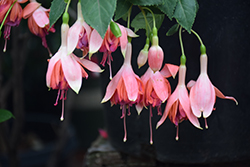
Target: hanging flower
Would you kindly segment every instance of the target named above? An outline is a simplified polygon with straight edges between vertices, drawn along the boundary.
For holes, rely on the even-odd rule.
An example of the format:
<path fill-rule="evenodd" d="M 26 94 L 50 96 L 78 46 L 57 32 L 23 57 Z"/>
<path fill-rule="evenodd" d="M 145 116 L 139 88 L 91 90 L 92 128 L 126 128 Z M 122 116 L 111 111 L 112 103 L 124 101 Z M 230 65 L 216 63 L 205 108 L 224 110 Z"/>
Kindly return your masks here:
<path fill-rule="evenodd" d="M 179 69 L 179 79 L 178 84 L 175 90 L 170 96 L 168 99 L 163 116 L 161 118 L 158 122 L 157 124 L 157 128 L 161 125 L 163 124 L 167 117 L 169 117 L 170 121 L 175 124 L 177 128 L 176 135 L 176 140 L 180 139 L 179 138 L 179 133 L 178 135 L 179 127 L 179 123 L 180 123 L 184 120 L 190 119 L 188 120 L 196 127 L 200 129 L 202 129 L 197 118 L 192 112 L 191 110 L 190 103 L 187 90 L 185 84 L 186 67 L 185 65 L 181 65 Z"/>
<path fill-rule="evenodd" d="M 3 51 L 5 52 L 6 50 L 7 44 L 7 40 L 9 40 L 10 36 L 11 27 L 15 26 L 15 27 L 19 25 L 22 18 L 22 8 L 20 4 L 20 3 L 24 3 L 28 1 L 26 0 L 16 0 L 18 1 L 12 0 L 1 0 L 0 3 L 0 24 L 4 21 L 4 33 L 5 43 Z M 4 20 L 4 19 L 9 9 L 10 9 L 10 11 L 5 21 Z"/>
<path fill-rule="evenodd" d="M 140 103 L 143 97 L 143 84 L 139 77 L 134 73 L 131 64 L 131 59 L 132 47 L 131 43 L 128 43 L 127 46 L 126 53 L 123 65 L 117 73 L 109 83 L 107 87 L 105 95 L 103 99 L 102 98 L 102 103 L 106 102 L 110 99 L 111 105 L 118 104 L 122 107 L 122 116 L 124 123 L 124 143 L 127 139 L 126 122 L 126 107 L 128 107 L 128 114 L 130 114 L 129 107 L 133 105 L 134 104 Z"/>
<path fill-rule="evenodd" d="M 58 89 L 58 96 L 55 104 L 56 106 L 60 95 L 60 97 L 62 101 L 62 111 L 61 120 L 65 119 L 64 118 L 64 101 L 66 98 L 66 93 L 68 89 L 69 88 L 70 88 L 77 93 L 78 93 L 81 87 L 82 82 L 82 78 L 88 78 L 88 74 L 86 72 L 83 68 L 84 67 L 91 71 L 96 72 L 102 72 L 98 65 L 88 60 L 79 58 L 72 53 L 71 54 L 67 54 L 67 35 L 69 27 L 68 24 L 63 23 L 61 27 L 61 46 L 58 51 L 49 61 L 48 69 L 47 71 L 46 78 L 47 86 L 50 88 L 54 89 Z"/>
<path fill-rule="evenodd" d="M 199 76 L 196 82 L 194 81 L 190 81 L 187 86 L 190 88 L 190 102 L 193 114 L 197 117 L 200 118 L 202 113 L 205 120 L 205 124 L 206 128 L 208 128 L 207 121 L 206 123 L 206 118 L 210 116 L 214 108 L 214 105 L 216 100 L 216 96 L 223 99 L 229 99 L 235 101 L 237 105 L 238 103 L 234 97 L 224 96 L 211 82 L 207 74 L 207 55 L 203 53 L 200 57 L 201 71 Z"/>
<path fill-rule="evenodd" d="M 30 0 L 32 1 L 23 9 L 23 17 L 24 19 L 28 19 L 28 26 L 31 33 L 35 35 L 40 37 L 42 40 L 42 44 L 48 51 L 51 57 L 52 55 L 52 54 L 47 44 L 46 37 L 49 33 L 50 32 L 55 32 L 55 29 L 53 25 L 49 30 L 50 25 L 49 22 L 49 15 L 50 9 L 46 9 L 34 0 Z"/>

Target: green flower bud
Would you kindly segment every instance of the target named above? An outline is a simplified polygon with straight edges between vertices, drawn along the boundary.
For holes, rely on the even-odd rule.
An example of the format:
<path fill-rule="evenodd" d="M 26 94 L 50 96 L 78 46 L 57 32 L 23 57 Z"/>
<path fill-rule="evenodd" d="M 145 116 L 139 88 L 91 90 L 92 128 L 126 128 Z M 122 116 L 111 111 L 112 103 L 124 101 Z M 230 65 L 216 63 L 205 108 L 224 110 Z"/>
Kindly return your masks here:
<path fill-rule="evenodd" d="M 119 27 L 115 22 L 111 21 L 110 24 L 110 26 L 111 32 L 116 36 L 114 37 L 118 37 L 117 38 L 122 36 L 122 35 L 121 31 Z"/>

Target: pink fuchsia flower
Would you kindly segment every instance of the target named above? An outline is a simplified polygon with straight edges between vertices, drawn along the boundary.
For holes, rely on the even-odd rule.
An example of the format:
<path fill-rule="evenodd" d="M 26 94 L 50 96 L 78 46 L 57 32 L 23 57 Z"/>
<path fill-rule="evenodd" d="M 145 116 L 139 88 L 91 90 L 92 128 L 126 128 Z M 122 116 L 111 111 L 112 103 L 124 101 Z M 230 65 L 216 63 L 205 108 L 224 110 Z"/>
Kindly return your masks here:
<path fill-rule="evenodd" d="M 127 45 L 128 41 L 127 36 L 132 37 L 137 37 L 137 35 L 131 30 L 117 23 L 116 23 L 119 27 L 121 31 L 122 35 L 120 35 L 122 36 L 117 38 L 112 32 L 109 25 L 104 38 L 101 46 L 99 49 L 100 52 L 103 52 L 103 56 L 102 60 L 100 64 L 103 66 L 105 66 L 106 61 L 109 66 L 110 74 L 110 79 L 112 79 L 111 61 L 113 61 L 111 54 L 113 52 L 117 49 L 118 46 L 120 46 L 123 56 L 125 56 Z"/>
<path fill-rule="evenodd" d="M 187 85 L 190 90 L 190 101 L 193 114 L 197 117 L 200 118 L 202 113 L 205 120 L 205 124 L 206 128 L 208 128 L 207 121 L 206 123 L 206 118 L 210 116 L 213 110 L 216 99 L 216 96 L 221 98 L 224 99 L 229 99 L 235 101 L 237 105 L 238 103 L 234 97 L 224 96 L 211 82 L 207 74 L 207 63 L 208 59 L 206 54 L 202 54 L 200 57 L 201 71 L 199 76 L 196 82 L 191 80 Z"/>
<path fill-rule="evenodd" d="M 50 59 L 46 76 L 46 82 L 48 87 L 54 89 L 58 89 L 58 94 L 57 99 L 55 105 L 57 105 L 59 97 L 59 95 L 62 102 L 62 111 L 61 120 L 65 119 L 64 118 L 64 101 L 66 98 L 66 93 L 68 89 L 69 88 L 70 88 L 77 93 L 78 93 L 81 87 L 82 82 L 82 78 L 88 78 L 88 74 L 86 72 L 83 68 L 84 67 L 91 71 L 96 72 L 102 72 L 98 65 L 88 60 L 79 58 L 72 53 L 71 54 L 67 54 L 67 35 L 69 27 L 68 24 L 62 24 L 61 29 L 61 45 L 57 53 Z"/>
<path fill-rule="evenodd" d="M 124 123 L 124 143 L 127 139 L 126 122 L 126 107 L 128 107 L 128 114 L 130 114 L 130 112 L 129 107 L 133 105 L 134 104 L 140 103 L 143 97 L 143 90 L 144 90 L 142 81 L 140 79 L 133 71 L 131 64 L 131 59 L 132 47 L 131 43 L 128 43 L 127 46 L 126 53 L 123 65 L 117 73 L 109 83 L 106 89 L 106 92 L 104 98 L 102 99 L 102 103 L 106 102 L 110 99 L 111 105 L 118 104 L 122 107 L 122 116 Z"/>
<path fill-rule="evenodd" d="M 202 129 L 198 120 L 192 112 L 188 95 L 188 92 L 185 85 L 186 66 L 184 65 L 180 65 L 179 72 L 179 79 L 178 84 L 175 90 L 170 96 L 168 99 L 163 116 L 161 118 L 158 122 L 156 128 L 163 124 L 167 117 L 169 117 L 170 121 L 175 124 L 177 128 L 176 135 L 176 140 L 180 139 L 178 133 L 179 129 L 179 123 L 180 123 L 184 120 L 190 119 L 188 120 L 196 127 L 200 129 Z"/>
<path fill-rule="evenodd" d="M 4 33 L 5 43 L 3 51 L 5 52 L 6 50 L 7 44 L 7 40 L 9 40 L 10 36 L 11 27 L 13 26 L 17 26 L 20 24 L 22 17 L 22 8 L 20 4 L 20 3 L 24 3 L 28 1 L 26 0 L 16 0 L 18 1 L 12 0 L 1 0 L 0 3 L 0 24 L 4 21 Z M 10 8 L 11 8 L 11 9 L 5 21 L 4 20 L 4 19 L 7 13 Z M 11 7 L 12 5 L 12 8 Z"/>
<path fill-rule="evenodd" d="M 139 115 L 144 105 L 145 107 L 150 106 L 149 118 L 150 132 L 150 144 L 153 144 L 152 133 L 152 126 L 151 117 L 153 116 L 152 111 L 152 107 L 157 107 L 158 113 L 158 115 L 161 115 L 161 104 L 165 102 L 167 100 L 171 93 L 171 87 L 169 81 L 166 79 L 171 76 L 175 77 L 176 74 L 179 68 L 179 67 L 174 65 L 168 64 L 166 64 L 162 70 L 163 74 L 167 74 L 162 76 L 161 72 L 157 71 L 154 73 L 151 68 L 148 68 L 148 69 L 145 74 L 141 77 L 141 79 L 144 85 L 145 89 L 144 91 L 143 102 L 140 103 L 136 105 L 136 108 Z"/>
<path fill-rule="evenodd" d="M 50 55 L 51 57 L 52 55 L 52 54 L 47 44 L 46 37 L 49 33 L 50 32 L 55 32 L 54 26 L 53 26 L 49 29 L 50 26 L 49 21 L 49 15 L 50 9 L 46 9 L 34 0 L 30 0 L 32 1 L 23 9 L 23 17 L 24 19 L 28 19 L 28 26 L 31 33 L 35 35 L 40 37 L 42 40 L 42 44 L 48 51 Z"/>

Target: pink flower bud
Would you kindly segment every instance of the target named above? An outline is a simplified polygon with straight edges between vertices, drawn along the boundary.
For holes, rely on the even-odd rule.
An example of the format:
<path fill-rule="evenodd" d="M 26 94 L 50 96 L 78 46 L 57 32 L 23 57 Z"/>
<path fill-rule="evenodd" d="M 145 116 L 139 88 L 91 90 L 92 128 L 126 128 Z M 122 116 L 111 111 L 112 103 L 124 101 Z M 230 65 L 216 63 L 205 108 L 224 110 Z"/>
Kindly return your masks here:
<path fill-rule="evenodd" d="M 163 61 L 164 55 L 162 48 L 158 45 L 154 45 L 150 47 L 148 54 L 148 63 L 150 68 L 155 72 L 161 69 Z"/>
<path fill-rule="evenodd" d="M 147 63 L 148 55 L 148 51 L 143 49 L 142 49 L 139 54 L 137 58 L 137 60 L 138 68 L 143 67 L 141 66 L 145 65 L 146 61 Z"/>

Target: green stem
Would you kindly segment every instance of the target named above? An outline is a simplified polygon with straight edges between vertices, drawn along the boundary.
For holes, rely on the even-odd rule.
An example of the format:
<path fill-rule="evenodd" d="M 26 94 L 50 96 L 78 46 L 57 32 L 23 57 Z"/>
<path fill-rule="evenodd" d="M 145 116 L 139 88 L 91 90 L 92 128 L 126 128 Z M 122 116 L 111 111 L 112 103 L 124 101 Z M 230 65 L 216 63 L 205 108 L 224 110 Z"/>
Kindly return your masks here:
<path fill-rule="evenodd" d="M 128 29 L 130 26 L 130 19 L 132 8 L 133 5 L 131 5 L 131 7 L 129 9 L 128 14 L 127 27 Z"/>
<path fill-rule="evenodd" d="M 195 31 L 191 29 L 191 32 L 197 37 L 200 42 L 201 45 L 203 45 L 203 43 L 200 37 Z"/>
<path fill-rule="evenodd" d="M 152 14 L 153 20 L 153 27 L 156 27 L 155 18 L 154 14 L 150 9 L 146 7 L 142 7 L 142 9 L 146 9 L 147 10 Z"/>
<path fill-rule="evenodd" d="M 6 19 L 7 19 L 7 17 L 9 14 L 13 6 L 17 1 L 18 0 L 15 0 L 8 10 L 2 22 L 0 28 L 0 32 L 4 24 Z"/>
<path fill-rule="evenodd" d="M 68 0 L 67 5 L 65 11 L 65 13 L 68 13 L 68 10 L 71 0 Z"/>
<path fill-rule="evenodd" d="M 142 7 L 138 6 L 140 9 L 144 17 L 145 21 L 146 33 L 147 37 L 148 37 L 150 33 L 149 32 L 151 32 L 151 28 L 147 20 L 144 10 L 143 11 Z M 148 30 L 149 27 L 149 31 Z"/>
<path fill-rule="evenodd" d="M 182 29 L 182 26 L 180 26 L 179 33 L 179 37 L 181 49 L 182 54 L 180 59 L 180 63 L 181 65 L 185 65 L 186 63 L 186 56 L 185 56 L 183 44 L 182 39 L 181 33 Z"/>

